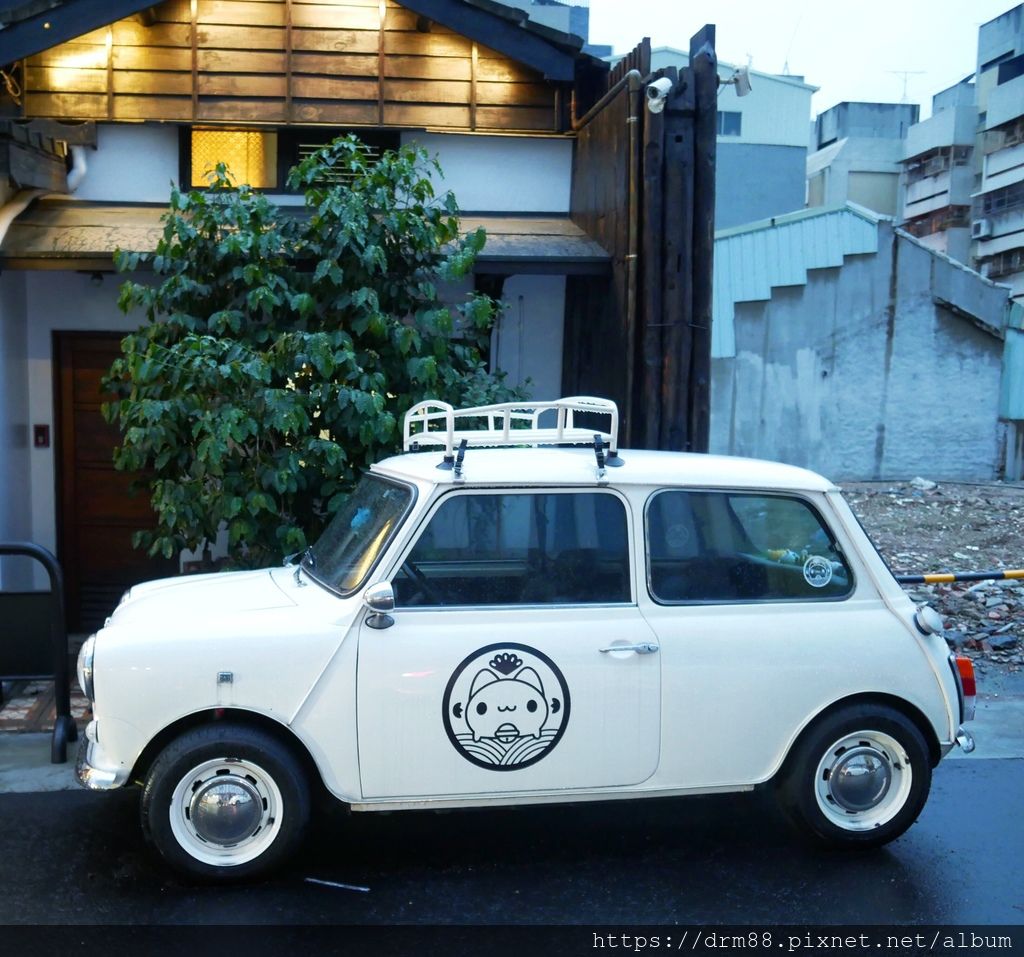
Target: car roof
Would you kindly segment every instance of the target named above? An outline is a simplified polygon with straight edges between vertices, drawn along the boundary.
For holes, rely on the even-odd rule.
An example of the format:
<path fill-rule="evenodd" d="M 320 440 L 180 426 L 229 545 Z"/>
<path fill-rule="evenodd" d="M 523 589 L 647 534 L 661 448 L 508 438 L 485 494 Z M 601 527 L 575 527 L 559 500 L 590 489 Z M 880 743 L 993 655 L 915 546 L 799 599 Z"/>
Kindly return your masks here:
<path fill-rule="evenodd" d="M 619 465 L 608 467 L 602 484 L 654 486 L 674 485 L 718 488 L 748 488 L 800 491 L 835 491 L 834 483 L 809 470 L 776 462 L 731 456 L 647 450 L 620 450 Z M 469 448 L 465 453 L 459 484 L 467 487 L 500 485 L 529 486 L 598 485 L 597 466 L 594 449 L 557 447 L 521 448 Z M 372 466 L 373 473 L 439 485 L 456 484 L 454 469 L 442 467 L 443 453 L 437 449 L 396 455 Z"/>

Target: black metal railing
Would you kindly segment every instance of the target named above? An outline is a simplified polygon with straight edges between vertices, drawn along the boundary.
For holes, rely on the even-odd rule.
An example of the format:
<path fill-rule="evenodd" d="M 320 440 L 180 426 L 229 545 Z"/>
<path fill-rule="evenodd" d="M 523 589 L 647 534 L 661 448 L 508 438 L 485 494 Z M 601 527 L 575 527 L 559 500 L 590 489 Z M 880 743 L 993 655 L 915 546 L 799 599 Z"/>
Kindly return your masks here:
<path fill-rule="evenodd" d="M 0 556 L 25 556 L 39 562 L 46 570 L 50 583 L 50 592 L 0 592 L 0 678 L 7 680 L 53 680 L 56 713 L 51 743 L 51 763 L 64 763 L 67 759 L 67 744 L 77 739 L 77 730 L 70 708 L 70 668 L 68 638 L 65 624 L 63 578 L 60 566 L 53 554 L 41 546 L 26 542 L 0 542 Z"/>

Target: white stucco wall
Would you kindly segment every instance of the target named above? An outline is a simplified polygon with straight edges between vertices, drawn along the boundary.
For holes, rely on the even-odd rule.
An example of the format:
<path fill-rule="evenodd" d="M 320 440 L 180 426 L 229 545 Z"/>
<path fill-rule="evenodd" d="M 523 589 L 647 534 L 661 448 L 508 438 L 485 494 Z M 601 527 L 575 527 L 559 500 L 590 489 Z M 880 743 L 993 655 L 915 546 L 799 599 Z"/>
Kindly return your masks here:
<path fill-rule="evenodd" d="M 770 301 L 736 305 L 736 358 L 713 360 L 712 451 L 780 460 L 819 471 L 833 479 L 899 479 L 922 475 L 934 480 L 991 479 L 1002 464 L 998 415 L 1002 342 L 933 300 L 935 270 L 958 270 L 915 243 L 900 238 L 894 260 L 891 228 L 880 234 L 878 254 L 849 256 L 841 268 L 811 270 L 805 285 L 773 289 Z M 992 290 L 992 286 L 960 269 L 952 279 Z M 895 319 L 889 324 L 890 288 L 895 288 Z M 890 284 L 894 261 L 897 280 Z"/>
<path fill-rule="evenodd" d="M 53 395 L 53 331 L 130 331 L 138 326 L 138 319 L 126 316 L 116 307 L 121 278 L 107 275 L 101 285 L 94 285 L 89 274 L 66 271 L 33 271 L 24 273 L 26 293 L 26 307 L 29 318 L 27 340 L 29 421 L 33 424 L 41 423 L 50 425 L 52 440 L 49 449 L 30 449 L 29 480 L 31 491 L 31 539 L 52 551 L 56 551 L 56 521 L 54 445 L 56 441 Z"/>
<path fill-rule="evenodd" d="M 572 140 L 562 137 L 523 137 L 411 132 L 402 134 L 402 144 L 416 142 L 439 159 L 445 176 L 438 187 L 454 191 L 462 210 L 529 213 L 568 212 L 570 197 L 572 158 Z M 73 198 L 87 201 L 166 203 L 179 174 L 179 127 L 172 125 L 150 123 L 144 124 L 97 124 L 97 149 L 87 151 L 88 174 Z M 302 203 L 299 196 L 270 194 L 272 199 L 280 204 Z"/>
<path fill-rule="evenodd" d="M 176 183 L 179 173 L 179 132 L 177 126 L 161 124 L 97 124 L 97 149 L 87 151 L 88 173 L 74 195 L 74 199 L 111 202 L 144 202 L 167 203 L 172 181 Z"/>
<path fill-rule="evenodd" d="M 510 385 L 524 387 L 531 398 L 543 400 L 561 397 L 562 354 L 566 280 L 564 276 L 512 276 L 506 281 L 502 297 L 507 306 L 492 334 L 492 368 L 505 372 Z"/>
<path fill-rule="evenodd" d="M 569 212 L 572 165 L 572 141 L 567 138 L 491 136 L 416 132 L 402 134 L 402 144 L 416 143 L 438 158 L 444 174 L 437 186 L 453 191 L 463 211 L 486 212 Z"/>
<path fill-rule="evenodd" d="M 31 495 L 28 473 L 31 437 L 28 409 L 27 377 L 25 364 L 26 346 L 25 286 L 23 273 L 7 270 L 0 277 L 0 541 L 21 541 L 31 539 L 30 511 Z M 0 559 L 0 587 L 13 590 L 31 587 L 33 560 L 21 558 Z"/>

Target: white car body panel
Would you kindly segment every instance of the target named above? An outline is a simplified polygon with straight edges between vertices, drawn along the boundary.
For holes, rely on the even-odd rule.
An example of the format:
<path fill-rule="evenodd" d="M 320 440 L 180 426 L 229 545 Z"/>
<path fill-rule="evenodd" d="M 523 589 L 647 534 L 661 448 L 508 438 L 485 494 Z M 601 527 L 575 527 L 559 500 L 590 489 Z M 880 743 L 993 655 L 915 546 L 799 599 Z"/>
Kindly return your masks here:
<path fill-rule="evenodd" d="M 329 791 L 359 809 L 516 803 L 748 789 L 774 775 L 800 731 L 827 707 L 851 695 L 882 694 L 909 704 L 925 718 L 942 750 L 952 743 L 958 723 L 956 690 L 941 637 L 920 635 L 912 626 L 913 609 L 831 482 L 800 468 L 742 459 L 622 450 L 624 464 L 597 481 L 593 450 L 469 450 L 462 478 L 437 468 L 438 454 L 401 455 L 376 465 L 372 471 L 416 487 L 416 498 L 399 531 L 356 596 L 338 596 L 292 568 L 176 579 L 137 586 L 98 634 L 95 648 L 96 730 L 104 758 L 127 775 L 151 740 L 189 716 L 224 709 L 252 712 L 291 730 L 312 756 Z M 633 603 L 616 605 L 396 609 L 390 629 L 369 629 L 360 595 L 370 583 L 389 580 L 439 497 L 482 489 L 610 490 L 629 504 Z M 844 600 L 664 605 L 651 598 L 646 579 L 643 512 L 653 491 L 668 488 L 778 491 L 811 501 L 838 538 L 857 586 Z M 481 646 L 509 642 L 542 652 L 556 663 L 571 690 L 571 715 L 552 753 L 507 775 L 473 763 L 455 748 L 441 718 L 463 702 L 442 699 L 485 695 L 469 681 L 496 666 L 474 660 L 456 682 L 456 672 Z M 526 650 L 517 668 L 481 680 L 520 682 L 489 689 L 525 695 L 542 683 L 551 722 L 518 714 L 523 739 L 557 733 L 551 675 Z M 599 650 L 616 642 L 657 646 L 655 653 L 608 654 Z M 525 707 L 526 698 L 505 698 L 499 708 Z"/>

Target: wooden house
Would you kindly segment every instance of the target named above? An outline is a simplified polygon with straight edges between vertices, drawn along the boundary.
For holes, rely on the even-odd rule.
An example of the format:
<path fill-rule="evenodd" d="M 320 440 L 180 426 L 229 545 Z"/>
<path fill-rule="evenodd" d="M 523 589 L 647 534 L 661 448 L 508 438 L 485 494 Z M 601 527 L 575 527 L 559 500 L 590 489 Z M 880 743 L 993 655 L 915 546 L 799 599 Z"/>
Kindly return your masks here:
<path fill-rule="evenodd" d="M 645 89 L 653 80 L 648 42 L 614 70 L 581 51 L 581 39 L 533 23 L 523 12 L 493 0 L 68 0 L 22 0 L 0 17 L 0 383 L 0 539 L 30 539 L 56 550 L 66 569 L 71 627 L 86 627 L 102 616 L 127 582 L 167 571 L 147 564 L 129 545 L 131 532 L 146 520 L 146 504 L 125 494 L 126 479 L 109 465 L 116 434 L 99 417 L 98 381 L 134 320 L 118 312 L 114 248 L 153 248 L 171 184 L 205 185 L 204 172 L 219 160 L 284 205 L 300 201 L 284 189 L 287 170 L 303 155 L 342 132 L 355 131 L 372 150 L 416 141 L 438 156 L 470 229 L 482 224 L 489 236 L 473 281 L 509 303 L 492 343 L 492 362 L 517 382 L 531 377 L 536 396 L 589 392 L 614 397 L 623 409 L 626 435 L 633 444 L 698 448 L 706 446 L 716 88 L 712 27 L 695 36 L 690 69 L 662 71 L 674 82 L 663 113 L 645 109 Z M 0 588 L 20 572 L 0 566 Z"/>

